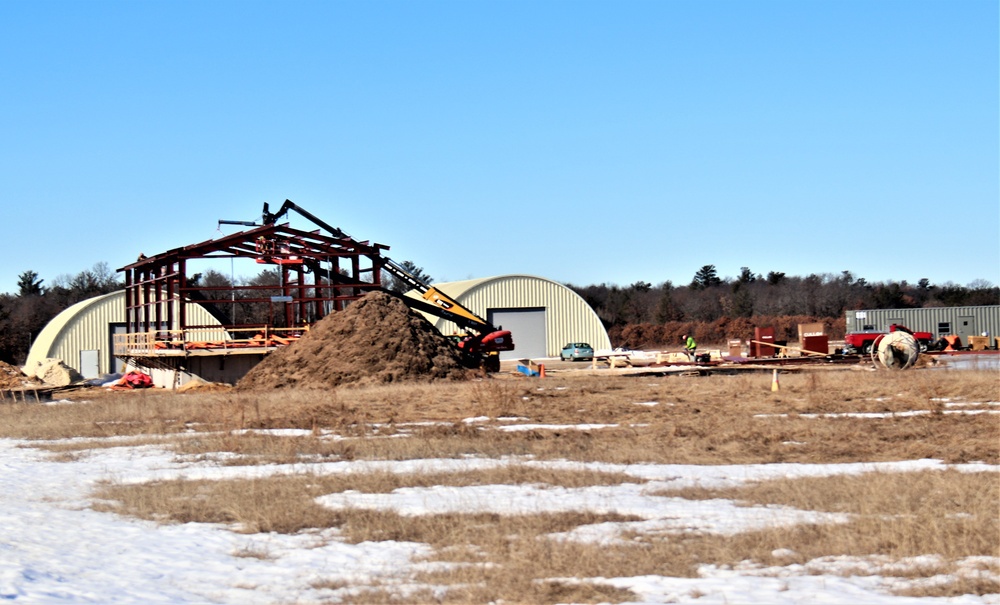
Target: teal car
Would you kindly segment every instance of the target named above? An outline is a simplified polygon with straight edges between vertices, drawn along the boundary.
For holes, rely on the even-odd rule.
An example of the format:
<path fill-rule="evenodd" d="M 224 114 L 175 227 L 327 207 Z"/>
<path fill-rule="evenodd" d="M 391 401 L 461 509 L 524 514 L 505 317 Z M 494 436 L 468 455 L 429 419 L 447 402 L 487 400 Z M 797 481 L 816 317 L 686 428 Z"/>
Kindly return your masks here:
<path fill-rule="evenodd" d="M 594 350 L 589 343 L 576 342 L 578 343 L 567 343 L 562 349 L 560 357 L 563 361 L 570 360 L 593 360 L 594 354 Z"/>

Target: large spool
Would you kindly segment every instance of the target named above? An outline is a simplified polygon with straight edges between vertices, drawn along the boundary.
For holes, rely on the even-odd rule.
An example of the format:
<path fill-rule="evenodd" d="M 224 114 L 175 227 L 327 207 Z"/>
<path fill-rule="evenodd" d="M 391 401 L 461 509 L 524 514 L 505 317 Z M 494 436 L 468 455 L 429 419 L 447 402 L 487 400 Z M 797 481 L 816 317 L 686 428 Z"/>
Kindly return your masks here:
<path fill-rule="evenodd" d="M 902 370 L 913 366 L 919 356 L 919 345 L 913 335 L 897 330 L 886 335 L 879 340 L 877 348 L 872 351 L 872 358 L 875 363 L 891 370 Z"/>

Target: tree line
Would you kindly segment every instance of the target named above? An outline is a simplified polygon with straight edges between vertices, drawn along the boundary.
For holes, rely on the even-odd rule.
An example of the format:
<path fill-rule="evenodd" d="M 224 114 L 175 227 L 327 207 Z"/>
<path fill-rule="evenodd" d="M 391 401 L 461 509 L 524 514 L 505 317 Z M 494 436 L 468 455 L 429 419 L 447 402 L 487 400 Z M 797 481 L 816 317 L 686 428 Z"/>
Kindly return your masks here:
<path fill-rule="evenodd" d="M 77 302 L 123 289 L 124 285 L 119 275 L 102 262 L 74 275 L 59 275 L 48 285 L 34 270 L 26 270 L 19 275 L 16 292 L 0 294 L 0 361 L 20 365 L 26 360 L 31 345 L 46 325 L 59 313 Z M 198 289 L 189 293 L 190 298 L 200 303 L 223 324 L 268 324 L 283 326 L 285 318 L 280 314 L 275 314 L 272 305 L 258 300 L 281 294 L 281 275 L 277 269 L 265 269 L 251 277 L 231 277 L 213 269 L 190 275 L 186 285 Z M 402 293 L 408 289 L 406 283 L 387 273 L 382 276 L 383 288 Z M 419 280 L 428 283 L 433 279 L 411 261 L 403 261 L 400 266 Z M 311 288 L 305 296 L 313 296 Z M 302 318 L 311 321 L 316 318 Z"/>
<path fill-rule="evenodd" d="M 102 262 L 94 265 L 91 269 L 82 271 L 74 275 L 59 275 L 48 286 L 35 271 L 27 270 L 18 275 L 17 292 L 0 294 L 0 361 L 15 364 L 23 364 L 32 343 L 41 331 L 58 313 L 78 302 L 121 289 L 122 283 L 117 274 L 106 263 Z"/>
<path fill-rule="evenodd" d="M 755 327 L 775 327 L 777 340 L 796 340 L 799 323 L 824 323 L 827 334 L 836 340 L 844 336 L 846 310 L 970 306 L 1000 304 L 1000 288 L 984 280 L 977 280 L 964 287 L 953 283 L 933 284 L 926 278 L 912 284 L 906 281 L 870 282 L 847 271 L 836 274 L 811 274 L 805 277 L 789 276 L 781 272 L 756 273 L 744 266 L 736 278 L 721 278 L 713 264 L 698 268 L 689 284 L 679 285 L 666 281 L 656 286 L 642 280 L 626 286 L 604 284 L 579 287 L 569 284 L 595 311 L 607 329 L 613 345 L 637 348 L 659 348 L 676 344 L 682 334 L 692 334 L 700 342 L 721 344 L 730 339 L 748 339 L 753 337 Z"/>
<path fill-rule="evenodd" d="M 681 335 L 687 333 L 704 343 L 723 343 L 730 338 L 751 339 L 755 327 L 774 327 L 778 340 L 795 340 L 799 323 L 824 323 L 831 338 L 843 338 L 846 310 L 991 305 L 1000 303 L 1000 288 L 980 279 L 963 287 L 952 283 L 932 284 L 928 280 L 870 283 L 845 271 L 838 274 L 812 274 L 801 278 L 773 271 L 761 275 L 744 266 L 736 278 L 720 278 L 714 265 L 705 265 L 696 271 L 690 283 L 676 286 L 669 280 L 656 286 L 642 280 L 626 286 L 604 284 L 584 286 L 567 285 L 592 307 L 608 331 L 613 345 L 637 348 L 659 348 L 676 344 Z M 0 361 L 23 365 L 32 342 L 51 319 L 74 303 L 123 288 L 120 277 L 103 262 L 74 275 L 60 275 L 47 285 L 34 270 L 20 273 L 15 293 L 0 294 Z M 225 317 L 224 323 L 268 322 L 269 305 L 238 300 L 244 293 L 225 290 L 232 285 L 278 286 L 281 277 L 276 270 L 266 270 L 250 278 L 232 278 L 211 269 L 191 277 L 188 285 L 205 288 L 192 295 Z M 404 268 L 427 284 L 434 280 L 414 263 L 405 260 Z M 401 292 L 407 286 L 388 274 L 382 278 L 384 286 Z M 259 290 L 256 297 L 271 293 Z"/>

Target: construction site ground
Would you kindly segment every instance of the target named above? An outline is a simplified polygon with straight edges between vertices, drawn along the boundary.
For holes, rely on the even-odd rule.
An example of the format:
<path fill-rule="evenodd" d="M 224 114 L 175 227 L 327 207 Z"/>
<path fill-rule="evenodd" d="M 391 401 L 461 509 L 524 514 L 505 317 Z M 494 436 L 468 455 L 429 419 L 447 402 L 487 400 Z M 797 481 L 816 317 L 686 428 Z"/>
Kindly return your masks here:
<path fill-rule="evenodd" d="M 0 570 L 8 593 L 28 602 L 51 602 L 53 593 L 73 602 L 148 602 L 152 593 L 176 603 L 522 603 L 811 602 L 837 586 L 839 602 L 995 604 L 997 588 L 998 407 L 996 373 L 925 370 L 793 373 L 773 391 L 770 375 L 633 377 L 587 364 L 554 361 L 552 375 L 536 380 L 506 370 L 493 378 L 346 385 L 321 390 L 264 388 L 236 392 L 80 391 L 53 405 L 0 404 L 0 432 L 5 483 L 0 514 L 27 522 L 10 523 Z"/>
<path fill-rule="evenodd" d="M 410 382 L 463 381 L 478 378 L 483 373 L 464 367 L 453 343 L 397 298 L 382 292 L 372 292 L 343 311 L 331 315 L 316 323 L 297 343 L 275 350 L 235 385 L 241 391 L 262 391 L 289 389 L 334 389 L 338 387 L 389 384 Z M 802 355 L 792 347 L 781 348 L 791 354 L 783 357 L 755 359 L 729 356 L 708 344 L 698 351 L 710 354 L 710 361 L 695 363 L 687 360 L 678 349 L 640 353 L 641 367 L 630 367 L 622 355 L 612 358 L 599 352 L 595 360 L 566 361 L 556 358 L 503 360 L 498 377 L 524 377 L 546 375 L 600 376 L 621 375 L 700 375 L 816 371 L 872 370 L 874 365 L 868 356 Z M 17 368 L 4 364 L 0 369 L 0 400 L 25 401 L 50 399 L 67 389 L 30 380 L 21 375 Z M 939 365 L 944 356 L 923 355 L 919 364 L 923 367 Z M 840 343 L 830 343 L 830 352 L 840 349 Z M 974 359 L 966 357 L 965 364 L 975 363 Z M 222 385 L 210 384 L 203 387 L 217 388 Z"/>

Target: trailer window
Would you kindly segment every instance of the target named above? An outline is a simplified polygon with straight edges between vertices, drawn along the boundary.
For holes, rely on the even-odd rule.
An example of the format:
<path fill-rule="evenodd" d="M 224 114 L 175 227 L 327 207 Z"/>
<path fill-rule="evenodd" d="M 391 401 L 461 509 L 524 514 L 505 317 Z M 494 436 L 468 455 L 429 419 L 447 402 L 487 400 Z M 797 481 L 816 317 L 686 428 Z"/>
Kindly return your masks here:
<path fill-rule="evenodd" d="M 951 334 L 950 322 L 939 322 L 937 332 L 938 330 L 938 335 L 942 335 Z"/>

